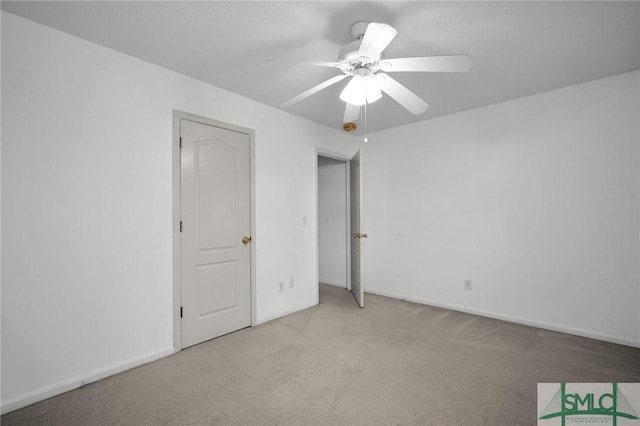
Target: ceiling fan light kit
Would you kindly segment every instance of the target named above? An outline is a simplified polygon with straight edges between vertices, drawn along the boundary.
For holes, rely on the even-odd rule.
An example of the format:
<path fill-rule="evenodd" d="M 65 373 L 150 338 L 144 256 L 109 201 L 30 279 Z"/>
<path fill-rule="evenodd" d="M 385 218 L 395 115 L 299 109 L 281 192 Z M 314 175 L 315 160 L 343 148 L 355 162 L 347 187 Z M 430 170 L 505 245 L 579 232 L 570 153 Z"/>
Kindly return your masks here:
<path fill-rule="evenodd" d="M 424 113 L 429 106 L 425 101 L 387 74 L 395 72 L 467 72 L 473 63 L 468 55 L 429 56 L 385 59 L 382 53 L 399 32 L 389 25 L 382 23 L 368 23 L 364 21 L 358 21 L 352 25 L 350 31 L 355 40 L 342 47 L 339 53 L 337 62 L 323 61 L 301 61 L 302 64 L 315 66 L 334 67 L 343 73 L 317 85 L 283 103 L 281 107 L 286 108 L 346 78 L 350 78 L 339 97 L 346 103 L 343 123 L 351 123 L 360 117 L 360 107 L 375 102 L 381 98 L 383 92 L 411 113 L 415 115 Z"/>
<path fill-rule="evenodd" d="M 361 106 L 366 103 L 370 104 L 376 101 L 382 97 L 380 78 L 374 75 L 369 73 L 361 75 L 356 74 L 344 88 L 339 97 L 346 103 L 354 105 Z"/>

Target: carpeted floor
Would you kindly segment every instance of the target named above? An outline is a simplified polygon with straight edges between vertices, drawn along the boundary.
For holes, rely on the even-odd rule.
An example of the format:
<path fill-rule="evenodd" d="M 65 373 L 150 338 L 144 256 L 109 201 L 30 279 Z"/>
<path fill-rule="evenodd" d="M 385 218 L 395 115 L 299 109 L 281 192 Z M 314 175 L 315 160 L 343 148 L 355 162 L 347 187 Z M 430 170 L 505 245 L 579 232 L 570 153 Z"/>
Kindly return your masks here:
<path fill-rule="evenodd" d="M 219 425 L 249 424 L 262 425 L 355 424 L 458 425 L 535 425 L 537 382 L 640 382 L 640 350 L 407 302 L 366 294 L 366 308 L 358 309 L 352 297 L 345 289 L 321 285 L 320 305 L 298 313 L 206 342 L 163 359 L 2 416 L 2 425 Z"/>

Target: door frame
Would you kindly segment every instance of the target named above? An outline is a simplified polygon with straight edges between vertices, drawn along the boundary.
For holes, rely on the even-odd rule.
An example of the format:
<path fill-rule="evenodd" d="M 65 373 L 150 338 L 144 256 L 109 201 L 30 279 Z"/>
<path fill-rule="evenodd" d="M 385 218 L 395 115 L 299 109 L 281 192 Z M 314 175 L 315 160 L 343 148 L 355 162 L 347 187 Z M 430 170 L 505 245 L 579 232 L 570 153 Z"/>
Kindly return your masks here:
<path fill-rule="evenodd" d="M 345 219 L 346 223 L 347 235 L 345 239 L 345 244 L 347 256 L 346 262 L 347 276 L 346 274 L 347 284 L 346 289 L 351 292 L 351 249 L 350 245 L 351 237 L 351 225 L 350 216 L 351 212 L 350 175 L 350 161 L 352 157 L 344 154 L 319 148 L 316 148 L 315 155 L 315 212 L 316 262 L 315 280 L 317 284 L 315 287 L 315 304 L 319 304 L 319 221 L 320 219 L 318 215 L 319 201 L 318 184 L 319 186 L 318 169 L 318 157 L 324 157 L 344 162 L 346 166 L 346 170 L 345 189 L 347 198 L 346 213 Z"/>
<path fill-rule="evenodd" d="M 250 280 L 251 326 L 256 326 L 256 252 L 255 245 L 257 240 L 255 234 L 256 227 L 255 202 L 255 130 L 174 109 L 173 114 L 173 134 L 172 141 L 173 157 L 172 161 L 173 177 L 173 285 L 173 340 L 174 352 L 182 351 L 182 335 L 180 311 L 182 304 L 181 297 L 182 293 L 181 278 L 181 248 L 180 231 L 181 209 L 181 187 L 180 183 L 181 175 L 180 125 L 180 120 L 185 119 L 212 126 L 248 135 L 250 139 L 249 153 L 250 159 L 250 221 L 252 241 L 250 245 Z"/>

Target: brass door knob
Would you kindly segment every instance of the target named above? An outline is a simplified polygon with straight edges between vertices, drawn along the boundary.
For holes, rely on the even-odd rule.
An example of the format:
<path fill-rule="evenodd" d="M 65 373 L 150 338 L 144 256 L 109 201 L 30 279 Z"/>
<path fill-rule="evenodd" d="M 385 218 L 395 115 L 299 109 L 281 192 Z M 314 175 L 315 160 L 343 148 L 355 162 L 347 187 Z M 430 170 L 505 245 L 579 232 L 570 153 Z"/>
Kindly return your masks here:
<path fill-rule="evenodd" d="M 354 233 L 353 236 L 354 238 L 359 239 L 361 238 L 361 234 L 359 233 Z"/>
<path fill-rule="evenodd" d="M 242 239 L 243 244 L 247 244 L 251 242 L 252 241 L 252 237 L 248 236 L 244 236 Z"/>
<path fill-rule="evenodd" d="M 363 234 L 361 234 L 361 238 L 366 238 L 369 236 L 365 233 Z"/>

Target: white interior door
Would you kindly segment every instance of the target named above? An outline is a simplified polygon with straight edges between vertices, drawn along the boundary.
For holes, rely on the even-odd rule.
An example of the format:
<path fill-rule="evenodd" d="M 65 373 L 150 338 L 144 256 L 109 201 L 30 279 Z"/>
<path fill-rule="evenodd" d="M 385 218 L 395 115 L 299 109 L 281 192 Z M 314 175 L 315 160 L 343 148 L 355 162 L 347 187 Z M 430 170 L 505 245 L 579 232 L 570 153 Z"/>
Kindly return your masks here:
<path fill-rule="evenodd" d="M 361 233 L 362 211 L 362 177 L 361 164 L 362 158 L 359 150 L 350 161 L 350 209 L 351 245 L 351 290 L 360 307 L 364 307 L 364 296 L 362 278 L 362 238 L 366 238 L 367 234 Z"/>
<path fill-rule="evenodd" d="M 250 135 L 189 120 L 182 118 L 180 122 L 181 150 L 180 186 L 181 190 L 181 283 L 182 319 L 181 324 L 182 348 L 187 347 L 251 325 L 251 251 L 249 239 L 251 235 Z"/>

